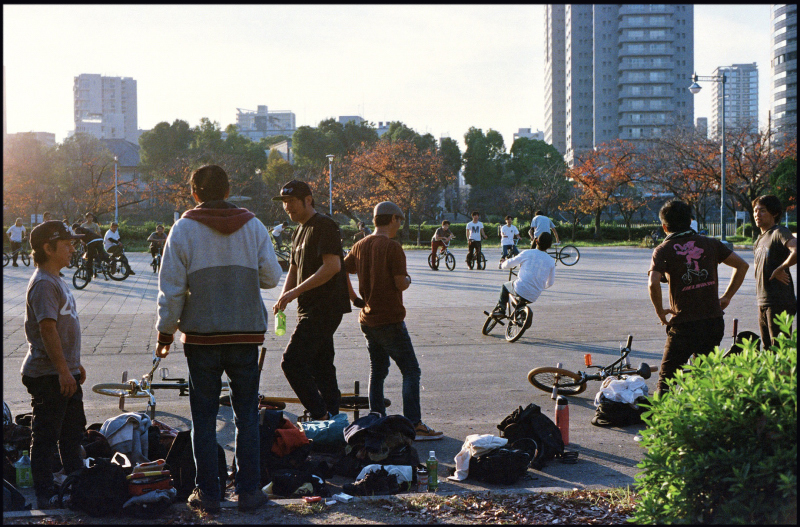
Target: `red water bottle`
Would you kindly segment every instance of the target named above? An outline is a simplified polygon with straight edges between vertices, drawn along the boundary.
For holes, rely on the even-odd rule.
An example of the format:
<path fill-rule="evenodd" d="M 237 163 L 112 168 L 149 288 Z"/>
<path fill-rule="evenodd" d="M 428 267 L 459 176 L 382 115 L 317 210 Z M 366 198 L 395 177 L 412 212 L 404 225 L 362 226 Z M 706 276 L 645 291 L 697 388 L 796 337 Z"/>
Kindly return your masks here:
<path fill-rule="evenodd" d="M 555 422 L 561 433 L 562 439 L 565 445 L 569 445 L 569 407 L 567 398 L 563 396 L 558 396 L 555 408 Z"/>

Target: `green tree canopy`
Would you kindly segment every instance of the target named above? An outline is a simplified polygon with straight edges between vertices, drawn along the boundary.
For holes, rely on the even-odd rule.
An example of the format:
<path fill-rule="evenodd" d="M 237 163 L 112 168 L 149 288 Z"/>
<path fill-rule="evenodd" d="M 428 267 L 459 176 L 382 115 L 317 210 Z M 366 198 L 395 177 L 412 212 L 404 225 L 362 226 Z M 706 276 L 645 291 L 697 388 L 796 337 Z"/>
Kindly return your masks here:
<path fill-rule="evenodd" d="M 508 156 L 505 151 L 505 146 L 501 133 L 490 129 L 485 135 L 481 129 L 470 127 L 465 136 L 466 150 L 463 155 L 464 169 L 464 178 L 469 185 L 480 187 L 487 187 L 500 185 L 504 171 L 504 166 Z"/>

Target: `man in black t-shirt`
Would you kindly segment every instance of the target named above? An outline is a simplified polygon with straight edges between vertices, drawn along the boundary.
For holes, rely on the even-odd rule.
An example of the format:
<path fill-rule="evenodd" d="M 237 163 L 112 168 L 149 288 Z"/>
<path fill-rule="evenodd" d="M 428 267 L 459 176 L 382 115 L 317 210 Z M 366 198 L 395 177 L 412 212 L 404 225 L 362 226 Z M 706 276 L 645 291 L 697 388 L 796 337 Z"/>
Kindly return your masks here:
<path fill-rule="evenodd" d="M 93 263 L 96 257 L 106 262 L 110 262 L 110 255 L 104 250 L 103 243 L 103 236 L 90 229 L 76 223 L 72 225 L 72 233 L 83 236 L 82 241 L 85 245 L 88 262 L 88 269 L 92 272 L 94 277 L 96 277 L 96 272 Z M 106 276 L 104 280 L 109 280 Z"/>
<path fill-rule="evenodd" d="M 293 180 L 282 187 L 280 195 L 272 200 L 281 201 L 291 220 L 299 224 L 293 235 L 290 265 L 281 295 L 273 307 L 273 313 L 284 310 L 288 303 L 297 298 L 297 325 L 283 356 L 281 366 L 290 385 L 313 419 L 323 420 L 339 413 L 340 396 L 334 363 L 335 354 L 333 336 L 341 321 L 343 314 L 351 311 L 346 272 L 342 260 L 341 234 L 338 225 L 329 217 L 316 212 L 310 188 L 304 182 Z"/>
<path fill-rule="evenodd" d="M 778 224 L 782 211 L 780 199 L 773 195 L 763 195 L 753 200 L 754 219 L 761 232 L 754 245 L 756 288 L 762 349 L 767 349 L 773 344 L 780 330 L 775 321 L 775 315 L 784 311 L 795 316 L 797 309 L 795 289 L 789 268 L 797 263 L 797 245 L 796 240 L 789 229 Z"/>
<path fill-rule="evenodd" d="M 676 371 L 694 354 L 707 354 L 721 343 L 724 331 L 723 309 L 727 307 L 744 280 L 749 265 L 734 252 L 718 240 L 700 235 L 690 228 L 690 206 L 679 200 L 671 200 L 662 207 L 659 214 L 666 237 L 664 241 L 654 249 L 649 274 L 649 290 L 650 298 L 661 324 L 667 326 L 667 338 L 660 370 L 657 391 L 663 393 L 667 390 L 666 380 L 674 376 Z M 723 296 L 718 297 L 718 263 L 723 263 L 734 268 L 732 276 Z M 669 308 L 663 308 L 661 285 L 662 275 L 666 277 L 669 287 Z"/>

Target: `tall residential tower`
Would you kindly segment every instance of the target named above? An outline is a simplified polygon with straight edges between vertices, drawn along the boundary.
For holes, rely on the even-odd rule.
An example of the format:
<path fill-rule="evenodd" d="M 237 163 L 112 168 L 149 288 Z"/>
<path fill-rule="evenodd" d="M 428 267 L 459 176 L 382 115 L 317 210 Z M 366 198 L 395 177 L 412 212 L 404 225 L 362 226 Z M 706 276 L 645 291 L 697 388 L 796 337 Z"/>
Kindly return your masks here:
<path fill-rule="evenodd" d="M 781 132 L 796 136 L 797 130 L 797 4 L 774 4 L 772 8 L 772 73 L 771 108 L 773 128 Z"/>
<path fill-rule="evenodd" d="M 137 81 L 128 77 L 105 77 L 98 74 L 82 74 L 74 78 L 74 113 L 75 133 L 86 133 L 101 139 L 124 139 L 138 145 L 138 136 Z"/>
<path fill-rule="evenodd" d="M 725 75 L 725 122 L 726 130 L 730 131 L 744 126 L 754 133 L 758 131 L 758 72 L 756 63 L 749 64 L 735 64 L 730 66 L 718 67 L 714 72 L 714 76 Z M 713 140 L 721 138 L 722 92 L 722 83 L 714 82 L 712 86 L 712 108 L 710 136 Z"/>

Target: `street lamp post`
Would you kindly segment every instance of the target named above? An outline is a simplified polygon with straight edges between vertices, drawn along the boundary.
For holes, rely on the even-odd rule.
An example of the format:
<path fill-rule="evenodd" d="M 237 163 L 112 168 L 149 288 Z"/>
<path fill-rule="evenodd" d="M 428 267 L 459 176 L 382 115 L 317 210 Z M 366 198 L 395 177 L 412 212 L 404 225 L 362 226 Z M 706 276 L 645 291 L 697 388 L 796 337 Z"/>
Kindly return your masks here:
<path fill-rule="evenodd" d="M 329 163 L 329 214 L 332 218 L 332 162 L 335 155 L 327 155 Z"/>
<path fill-rule="evenodd" d="M 114 191 L 115 197 L 115 223 L 118 223 L 118 169 L 117 171 L 118 163 L 118 156 L 114 155 L 115 171 L 115 193 Z"/>
<path fill-rule="evenodd" d="M 726 241 L 726 236 L 724 219 L 725 213 L 725 184 L 726 162 L 725 122 L 725 91 L 726 77 L 723 73 L 719 75 L 711 76 L 699 76 L 695 73 L 692 77 L 692 83 L 688 88 L 691 93 L 695 95 L 700 92 L 701 88 L 697 81 L 710 82 L 716 82 L 721 83 L 722 112 L 721 123 L 721 179 L 720 188 L 721 203 L 720 210 L 721 242 L 732 249 L 732 244 Z"/>

